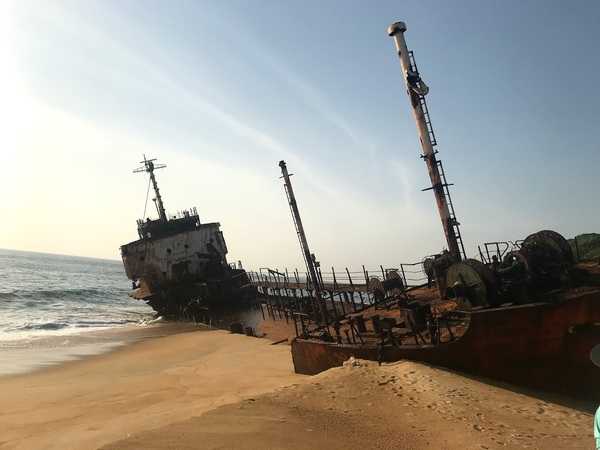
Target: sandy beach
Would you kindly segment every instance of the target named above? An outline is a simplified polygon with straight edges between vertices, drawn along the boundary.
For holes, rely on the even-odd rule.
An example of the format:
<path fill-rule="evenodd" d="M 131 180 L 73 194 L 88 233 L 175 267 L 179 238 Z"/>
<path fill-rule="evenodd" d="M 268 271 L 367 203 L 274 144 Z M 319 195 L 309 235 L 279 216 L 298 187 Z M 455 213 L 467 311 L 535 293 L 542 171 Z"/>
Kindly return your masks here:
<path fill-rule="evenodd" d="M 298 381 L 304 377 L 293 374 L 288 346 L 274 346 L 266 339 L 250 338 L 221 331 L 196 331 L 167 336 L 135 343 L 106 354 L 94 356 L 24 375 L 7 376 L 0 378 L 0 449 L 94 449 L 118 440 L 167 425 L 186 420 L 223 405 L 239 401 L 249 396 L 255 396 Z"/>
<path fill-rule="evenodd" d="M 272 345 L 269 340 L 229 334 L 223 331 L 195 331 L 138 342 L 107 353 L 32 373 L 0 378 L 0 449 L 7 449 L 261 449 L 430 449 L 562 448 L 593 449 L 592 405 L 488 383 L 443 370 L 407 361 L 383 366 L 361 361 L 311 377 L 294 374 L 288 345 Z"/>

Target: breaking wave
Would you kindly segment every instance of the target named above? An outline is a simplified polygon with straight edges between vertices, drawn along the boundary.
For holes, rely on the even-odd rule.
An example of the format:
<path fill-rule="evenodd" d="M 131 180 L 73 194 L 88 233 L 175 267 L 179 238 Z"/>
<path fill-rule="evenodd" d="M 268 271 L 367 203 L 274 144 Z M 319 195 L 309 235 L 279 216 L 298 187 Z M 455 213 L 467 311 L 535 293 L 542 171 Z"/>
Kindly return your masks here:
<path fill-rule="evenodd" d="M 31 290 L 23 289 L 19 289 L 8 292 L 0 292 L 0 300 L 8 301 L 33 299 L 37 302 L 43 302 L 51 300 L 88 299 L 103 299 L 107 294 L 106 290 L 90 288 L 82 288 L 80 289 L 38 289 Z M 128 289 L 121 289 L 119 293 L 126 293 Z"/>
<path fill-rule="evenodd" d="M 119 262 L 95 260 L 82 258 L 46 255 L 0 250 L 0 264 L 2 268 L 0 288 L 0 341 L 48 335 L 57 335 L 102 328 L 119 327 L 153 319 L 153 312 L 145 303 L 132 300 L 128 297 L 129 283 Z"/>

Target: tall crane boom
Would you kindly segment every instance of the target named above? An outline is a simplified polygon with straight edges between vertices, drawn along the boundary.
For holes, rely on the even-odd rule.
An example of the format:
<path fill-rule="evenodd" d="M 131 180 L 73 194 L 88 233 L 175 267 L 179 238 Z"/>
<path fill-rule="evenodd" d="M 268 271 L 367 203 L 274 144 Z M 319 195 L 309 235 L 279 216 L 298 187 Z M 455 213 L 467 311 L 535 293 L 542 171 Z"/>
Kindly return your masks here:
<path fill-rule="evenodd" d="M 466 257 L 458 222 L 455 214 L 449 190 L 450 184 L 447 183 L 441 161 L 436 158 L 436 152 L 434 148 L 437 144 L 425 99 L 429 89 L 421 78 L 417 68 L 413 53 L 408 50 L 404 35 L 407 29 L 405 22 L 396 22 L 388 27 L 388 35 L 393 38 L 400 61 L 402 71 L 422 148 L 422 157 L 426 163 L 431 183 L 431 187 L 425 190 L 433 190 L 438 210 L 443 227 L 449 251 L 458 261 Z"/>
<path fill-rule="evenodd" d="M 318 275 L 316 259 L 313 253 L 310 251 L 293 189 L 285 161 L 281 160 L 279 163 L 284 181 L 284 185 L 294 224 L 300 244 L 303 257 L 311 283 L 314 289 L 316 301 L 321 312 L 321 317 L 323 322 L 328 323 L 328 315 L 326 305 L 322 293 L 321 283 Z"/>

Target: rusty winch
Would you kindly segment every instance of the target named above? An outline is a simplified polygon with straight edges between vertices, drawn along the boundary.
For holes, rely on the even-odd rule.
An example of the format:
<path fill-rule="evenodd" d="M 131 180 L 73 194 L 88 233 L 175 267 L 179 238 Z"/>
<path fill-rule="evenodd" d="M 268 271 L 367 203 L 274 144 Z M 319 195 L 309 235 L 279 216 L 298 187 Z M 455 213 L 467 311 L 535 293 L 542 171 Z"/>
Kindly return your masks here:
<path fill-rule="evenodd" d="M 539 294 L 563 287 L 569 283 L 574 260 L 570 245 L 564 237 L 555 231 L 543 230 L 530 235 L 520 244 L 520 248 L 506 253 L 500 262 L 497 258 L 488 265 L 474 259 L 468 259 L 448 265 L 448 261 L 434 260 L 434 268 L 446 270 L 436 270 L 436 277 L 443 297 L 457 298 L 474 307 L 497 306 L 505 302 L 516 303 L 527 303 L 539 300 Z"/>

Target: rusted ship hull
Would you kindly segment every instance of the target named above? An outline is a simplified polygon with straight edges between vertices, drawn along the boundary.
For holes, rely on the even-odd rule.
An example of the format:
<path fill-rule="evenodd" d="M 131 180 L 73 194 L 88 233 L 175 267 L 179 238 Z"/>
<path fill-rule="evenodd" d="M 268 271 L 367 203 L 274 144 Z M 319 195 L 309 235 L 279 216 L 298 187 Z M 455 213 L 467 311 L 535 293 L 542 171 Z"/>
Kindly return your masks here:
<path fill-rule="evenodd" d="M 589 358 L 591 348 L 600 342 L 600 307 L 600 289 L 587 289 L 572 293 L 566 298 L 555 303 L 539 303 L 465 312 L 469 320 L 468 328 L 462 337 L 454 341 L 437 345 L 386 345 L 381 349 L 376 346 L 363 346 L 322 342 L 297 338 L 292 342 L 292 353 L 295 371 L 304 374 L 314 374 L 340 365 L 351 356 L 364 359 L 390 362 L 406 359 L 424 362 L 476 375 L 529 387 L 600 400 L 600 369 L 592 364 Z"/>
<path fill-rule="evenodd" d="M 187 279 L 203 277 L 211 268 L 209 267 L 215 259 L 218 264 L 227 252 L 225 242 L 220 232 L 218 223 L 207 223 L 191 229 L 181 231 L 175 234 L 157 238 L 143 238 L 120 247 L 126 274 L 131 280 L 144 280 L 150 290 L 157 290 L 161 285 L 174 284 Z M 212 247 L 212 252 L 207 249 L 209 242 Z"/>
<path fill-rule="evenodd" d="M 158 314 L 167 318 L 203 321 L 204 313 L 221 309 L 244 308 L 256 300 L 253 288 L 247 284 L 247 276 L 244 270 L 233 269 L 218 278 L 205 278 L 197 281 L 191 280 L 174 283 L 167 283 L 150 292 L 145 288 L 146 284 L 144 280 L 140 281 L 141 287 L 134 290 L 130 295 L 134 298 L 144 301 L 155 310 Z"/>
<path fill-rule="evenodd" d="M 208 308 L 232 306 L 242 306 L 253 299 L 255 290 L 250 284 L 247 274 L 243 269 L 230 267 L 226 262 L 227 247 L 218 223 L 200 224 L 196 215 L 189 215 L 179 219 L 173 219 L 165 223 L 148 222 L 140 224 L 145 229 L 139 240 L 132 242 L 121 247 L 122 258 L 126 273 L 134 285 L 130 296 L 136 299 L 145 301 L 160 315 L 165 317 L 198 320 Z"/>

